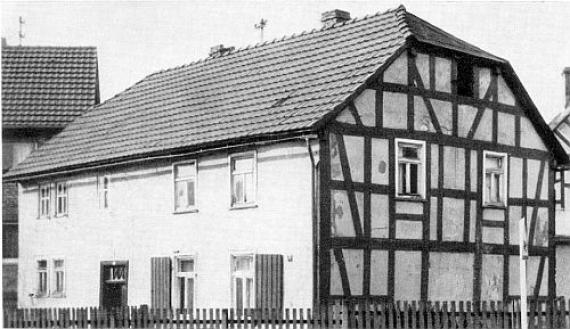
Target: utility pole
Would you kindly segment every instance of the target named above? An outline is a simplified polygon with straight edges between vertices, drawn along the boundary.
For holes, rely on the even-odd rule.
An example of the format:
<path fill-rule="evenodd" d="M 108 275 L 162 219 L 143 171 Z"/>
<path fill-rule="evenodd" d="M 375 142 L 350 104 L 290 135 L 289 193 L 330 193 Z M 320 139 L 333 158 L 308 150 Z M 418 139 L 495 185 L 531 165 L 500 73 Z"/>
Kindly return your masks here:
<path fill-rule="evenodd" d="M 25 21 L 22 16 L 19 16 L 19 35 L 18 33 L 19 39 L 19 46 L 22 46 L 22 42 L 25 36 L 24 32 L 23 27 L 25 23 Z"/>
<path fill-rule="evenodd" d="M 521 329 L 528 329 L 527 304 L 527 283 L 526 272 L 528 256 L 528 236 L 527 221 L 525 217 L 522 217 L 519 222 L 519 237 L 520 259 L 520 274 L 519 281 L 520 285 L 521 307 Z"/>
<path fill-rule="evenodd" d="M 260 40 L 262 43 L 264 38 L 263 35 L 265 27 L 266 26 L 268 21 L 262 18 L 259 23 L 255 24 L 254 27 L 256 29 L 260 30 Z"/>

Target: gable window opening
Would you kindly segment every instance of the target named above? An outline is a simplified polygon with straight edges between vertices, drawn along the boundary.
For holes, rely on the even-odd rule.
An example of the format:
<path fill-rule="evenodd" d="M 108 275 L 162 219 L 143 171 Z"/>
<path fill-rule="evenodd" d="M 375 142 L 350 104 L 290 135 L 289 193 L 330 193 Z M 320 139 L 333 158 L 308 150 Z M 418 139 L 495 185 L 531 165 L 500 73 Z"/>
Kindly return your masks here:
<path fill-rule="evenodd" d="M 255 157 L 253 153 L 243 155 L 233 156 L 230 158 L 231 178 L 231 206 L 236 207 L 255 204 L 255 186 L 256 182 Z"/>
<path fill-rule="evenodd" d="M 68 201 L 67 186 L 65 182 L 61 182 L 56 184 L 56 216 L 63 216 L 67 215 L 68 205 Z"/>
<path fill-rule="evenodd" d="M 506 162 L 507 158 L 506 154 L 489 152 L 485 152 L 484 175 L 484 193 L 485 191 L 484 199 L 485 205 L 498 206 L 506 206 Z"/>
<path fill-rule="evenodd" d="M 48 295 L 48 264 L 47 260 L 43 259 L 37 261 L 37 283 L 36 296 L 39 297 L 44 297 Z"/>
<path fill-rule="evenodd" d="M 474 97 L 474 73 L 473 66 L 471 62 L 464 59 L 457 59 L 457 75 L 456 79 L 457 89 L 457 94 L 461 96 L 470 97 Z"/>
<path fill-rule="evenodd" d="M 179 308 L 191 310 L 195 308 L 195 301 L 196 277 L 195 258 L 191 256 L 179 256 L 177 259 L 177 273 L 176 273 L 178 288 L 177 286 Z"/>
<path fill-rule="evenodd" d="M 173 169 L 174 173 L 175 212 L 181 212 L 196 209 L 196 192 L 197 170 L 196 161 L 190 161 L 185 163 L 175 164 Z"/>
<path fill-rule="evenodd" d="M 232 294 L 233 292 L 232 301 L 232 306 L 241 312 L 245 309 L 253 308 L 254 288 L 254 260 L 253 255 L 232 255 Z"/>
<path fill-rule="evenodd" d="M 51 193 L 51 189 L 49 184 L 43 184 L 45 185 L 40 185 L 39 212 L 39 217 L 42 218 L 49 218 L 50 216 L 50 209 Z"/>
<path fill-rule="evenodd" d="M 110 193 L 110 184 L 111 184 L 110 180 L 110 176 L 105 174 L 99 177 L 98 185 L 99 193 L 99 205 L 100 209 L 108 209 L 110 205 L 109 195 Z"/>
<path fill-rule="evenodd" d="M 57 259 L 53 261 L 54 284 L 53 296 L 63 296 L 65 292 L 65 267 L 64 260 L 62 259 Z"/>
<path fill-rule="evenodd" d="M 402 197 L 412 197 L 419 198 L 423 197 L 425 160 L 424 151 L 424 143 L 422 142 L 406 140 L 397 140 L 397 175 L 397 196 Z"/>

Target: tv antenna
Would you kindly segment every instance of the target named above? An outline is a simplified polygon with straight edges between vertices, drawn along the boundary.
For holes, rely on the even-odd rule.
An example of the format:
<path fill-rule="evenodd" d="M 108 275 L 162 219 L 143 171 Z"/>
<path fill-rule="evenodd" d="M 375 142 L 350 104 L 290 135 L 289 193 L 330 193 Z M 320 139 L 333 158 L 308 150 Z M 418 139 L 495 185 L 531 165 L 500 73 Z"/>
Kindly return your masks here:
<path fill-rule="evenodd" d="M 19 16 L 19 35 L 18 33 L 19 39 L 19 45 L 22 46 L 22 42 L 25 37 L 25 32 L 24 34 L 23 26 L 25 25 L 25 21 L 23 17 L 21 16 Z"/>
<path fill-rule="evenodd" d="M 260 39 L 262 43 L 263 41 L 263 36 L 264 30 L 266 26 L 268 21 L 267 20 L 262 18 L 259 23 L 255 24 L 254 27 L 256 29 L 260 30 Z"/>

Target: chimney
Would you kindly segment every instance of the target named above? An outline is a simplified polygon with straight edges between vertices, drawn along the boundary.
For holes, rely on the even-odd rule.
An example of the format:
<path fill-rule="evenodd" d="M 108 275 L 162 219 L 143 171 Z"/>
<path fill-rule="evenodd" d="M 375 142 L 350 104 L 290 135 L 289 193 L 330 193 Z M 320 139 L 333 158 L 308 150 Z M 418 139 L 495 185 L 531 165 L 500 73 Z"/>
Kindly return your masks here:
<path fill-rule="evenodd" d="M 321 23 L 322 21 L 324 27 L 326 28 L 330 27 L 336 23 L 340 23 L 345 22 L 350 20 L 350 13 L 346 11 L 345 11 L 337 9 L 325 12 L 321 15 Z"/>
<path fill-rule="evenodd" d="M 565 108 L 570 107 L 570 67 L 566 67 L 562 73 L 564 76 L 564 81 L 566 84 L 565 93 L 566 97 L 566 101 Z"/>
<path fill-rule="evenodd" d="M 6 38 L 2 37 L 1 39 L 1 43 L 2 47 L 6 47 L 8 46 Z"/>
<path fill-rule="evenodd" d="M 235 47 L 225 47 L 221 44 L 220 44 L 210 48 L 210 51 L 209 56 L 212 58 L 214 58 L 222 56 L 228 53 L 229 53 L 235 49 Z"/>

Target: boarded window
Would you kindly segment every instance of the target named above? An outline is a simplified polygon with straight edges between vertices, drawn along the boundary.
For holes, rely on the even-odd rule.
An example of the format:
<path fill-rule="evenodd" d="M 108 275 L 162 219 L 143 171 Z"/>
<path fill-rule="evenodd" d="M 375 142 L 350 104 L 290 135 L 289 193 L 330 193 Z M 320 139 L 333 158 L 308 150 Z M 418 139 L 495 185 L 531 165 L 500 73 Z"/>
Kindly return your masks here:
<path fill-rule="evenodd" d="M 170 303 L 171 263 L 171 259 L 168 257 L 151 257 L 151 308 L 170 308 Z"/>
<path fill-rule="evenodd" d="M 256 255 L 255 267 L 256 275 L 256 282 L 255 286 L 256 294 L 256 308 L 282 309 L 283 305 L 283 255 Z"/>

